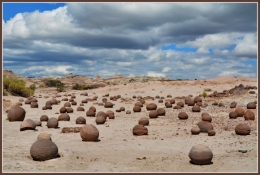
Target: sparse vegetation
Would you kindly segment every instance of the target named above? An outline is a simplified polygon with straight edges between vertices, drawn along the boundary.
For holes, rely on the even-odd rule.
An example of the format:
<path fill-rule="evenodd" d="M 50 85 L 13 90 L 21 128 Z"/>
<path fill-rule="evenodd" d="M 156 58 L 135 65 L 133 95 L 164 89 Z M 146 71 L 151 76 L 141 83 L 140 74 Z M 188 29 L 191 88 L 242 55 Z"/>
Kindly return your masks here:
<path fill-rule="evenodd" d="M 60 92 L 64 91 L 64 85 L 66 85 L 59 80 L 47 79 L 49 80 L 45 81 L 45 85 L 48 87 L 56 87 L 58 92 Z"/>
<path fill-rule="evenodd" d="M 18 95 L 24 97 L 28 97 L 33 95 L 34 94 L 34 90 L 29 87 L 26 87 L 26 84 L 24 80 L 10 77 L 8 77 L 4 75 L 3 80 L 3 95 L 7 95 L 8 93 L 6 92 L 8 92 L 14 95 Z"/>
<path fill-rule="evenodd" d="M 31 84 L 30 87 L 30 89 L 35 90 L 36 89 L 36 85 L 35 84 Z"/>
<path fill-rule="evenodd" d="M 202 95 L 204 98 L 207 97 L 207 94 L 204 90 L 202 94 Z"/>
<path fill-rule="evenodd" d="M 47 87 L 43 84 L 41 84 L 40 83 L 39 88 L 45 88 Z"/>
<path fill-rule="evenodd" d="M 87 86 L 76 83 L 72 88 L 74 90 L 85 90 L 97 88 L 93 85 Z"/>

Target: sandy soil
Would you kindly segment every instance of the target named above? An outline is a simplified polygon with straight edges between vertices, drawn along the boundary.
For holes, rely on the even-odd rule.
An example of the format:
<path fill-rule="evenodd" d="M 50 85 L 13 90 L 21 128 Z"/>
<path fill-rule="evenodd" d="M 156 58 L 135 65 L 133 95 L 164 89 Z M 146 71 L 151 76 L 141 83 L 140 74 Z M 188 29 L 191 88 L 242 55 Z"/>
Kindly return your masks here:
<path fill-rule="evenodd" d="M 91 106 L 95 106 L 98 111 L 106 111 L 110 109 L 99 106 L 93 103 L 102 102 L 103 95 L 109 92 L 110 96 L 119 95 L 124 98 L 132 98 L 133 95 L 145 97 L 150 96 L 154 97 L 157 95 L 166 97 L 169 93 L 173 97 L 193 95 L 193 97 L 197 96 L 202 93 L 205 88 L 213 89 L 208 94 L 216 91 L 221 92 L 232 88 L 240 84 L 246 85 L 257 86 L 257 79 L 226 77 L 219 78 L 196 81 L 148 82 L 144 83 L 131 83 L 124 85 L 107 86 L 105 87 L 86 91 L 89 95 L 88 97 L 80 95 L 83 91 L 71 91 L 66 93 L 75 93 L 77 105 L 73 106 L 74 112 L 70 114 L 70 121 L 59 122 L 59 129 L 48 129 L 45 122 L 35 130 L 20 131 L 20 126 L 21 122 L 9 122 L 5 111 L 8 107 L 4 108 L 2 113 L 3 143 L 3 160 L 2 171 L 5 172 L 254 172 L 258 171 L 257 161 L 258 152 L 257 141 L 258 132 L 257 128 L 258 118 L 257 110 L 252 110 L 256 115 L 256 121 L 245 121 L 243 117 L 235 119 L 229 119 L 228 112 L 236 110 L 229 108 L 230 103 L 234 101 L 238 102 L 237 107 L 242 107 L 246 108 L 247 103 L 257 100 L 257 94 L 247 94 L 239 96 L 235 96 L 223 98 L 211 98 L 207 97 L 203 99 L 203 103 L 208 103 L 207 107 L 201 108 L 201 112 L 195 113 L 191 111 L 191 107 L 186 105 L 181 109 L 165 108 L 166 112 L 166 116 L 161 116 L 155 119 L 149 119 L 148 135 L 142 136 L 134 136 L 131 129 L 137 124 L 139 119 L 143 117 L 148 117 L 149 113 L 144 106 L 141 113 L 134 113 L 132 109 L 136 100 L 126 103 L 122 103 L 120 98 L 116 101 L 111 101 L 116 105 L 111 109 L 115 112 L 115 119 L 107 119 L 106 123 L 102 125 L 96 125 L 95 121 L 95 117 L 86 117 L 86 111 Z M 52 141 L 58 146 L 60 157 L 55 159 L 42 162 L 33 161 L 30 155 L 30 147 L 37 140 L 37 136 L 41 133 L 47 133 L 51 134 Z M 26 111 L 26 119 L 39 120 L 41 115 L 45 114 L 49 117 L 57 117 L 61 114 L 56 114 L 66 101 L 61 101 L 60 105 L 53 105 L 51 110 L 41 110 L 47 100 L 51 99 L 55 94 L 55 90 L 37 89 L 35 96 L 41 94 L 43 98 L 38 98 L 39 109 L 35 109 L 23 103 L 23 107 Z M 79 133 L 61 133 L 62 127 L 83 126 L 75 124 L 75 119 L 80 116 L 85 117 L 88 124 L 93 124 L 98 128 L 100 142 L 83 142 Z M 203 166 L 191 164 L 188 155 L 191 148 L 197 144 L 202 144 L 208 146 L 212 151 L 214 156 L 212 160 L 213 164 Z M 217 134 L 211 137 L 204 133 L 197 135 L 191 135 L 190 131 L 201 119 L 201 113 L 208 112 L 212 117 L 212 123 Z M 243 136 L 236 135 L 234 130 L 226 131 L 224 128 L 228 123 L 234 127 L 240 123 L 247 123 L 251 128 L 251 135 Z M 75 111 L 83 99 L 90 98 L 98 94 L 98 101 L 90 102 L 84 105 L 85 112 Z M 189 115 L 188 119 L 184 121 L 177 118 L 180 111 L 185 111 Z M 5 96 L 4 99 L 9 100 L 13 103 L 18 102 L 20 97 L 9 96 Z M 116 112 L 114 111 L 124 106 L 126 110 L 131 110 L 132 114 L 128 115 L 124 112 Z M 146 101 L 146 104 L 153 102 L 164 108 L 164 103 L 158 103 L 158 99 Z M 212 106 L 213 101 L 225 103 L 225 107 Z M 247 149 L 246 153 L 237 152 L 240 149 Z M 64 93 L 60 93 L 63 97 L 57 97 L 58 101 L 64 98 Z M 184 100 L 180 99 L 176 99 L 176 103 Z M 145 157 L 146 159 L 137 160 L 141 157 Z M 44 98 L 45 94 L 50 97 Z"/>

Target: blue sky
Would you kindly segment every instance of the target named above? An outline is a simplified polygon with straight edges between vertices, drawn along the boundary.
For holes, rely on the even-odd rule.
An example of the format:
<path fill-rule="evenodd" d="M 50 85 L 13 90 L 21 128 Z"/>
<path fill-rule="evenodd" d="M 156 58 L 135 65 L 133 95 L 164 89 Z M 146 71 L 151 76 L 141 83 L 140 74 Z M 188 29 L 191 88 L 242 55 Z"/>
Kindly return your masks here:
<path fill-rule="evenodd" d="M 117 73 L 126 76 L 152 76 L 174 78 L 196 79 L 223 76 L 234 76 L 257 77 L 257 3 L 251 3 L 68 3 L 3 3 L 3 68 L 12 70 L 16 73 L 26 76 L 45 76 L 52 75 L 60 76 L 71 73 L 93 77 L 97 75 L 104 77 L 110 77 Z"/>

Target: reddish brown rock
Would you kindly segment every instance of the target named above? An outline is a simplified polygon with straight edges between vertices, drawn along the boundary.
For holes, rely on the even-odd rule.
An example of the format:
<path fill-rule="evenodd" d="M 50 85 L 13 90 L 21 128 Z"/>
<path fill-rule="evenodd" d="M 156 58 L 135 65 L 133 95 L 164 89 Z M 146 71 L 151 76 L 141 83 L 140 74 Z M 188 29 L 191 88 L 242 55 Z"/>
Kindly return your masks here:
<path fill-rule="evenodd" d="M 149 118 L 144 117 L 142 118 L 137 122 L 141 125 L 149 125 Z"/>
<path fill-rule="evenodd" d="M 178 115 L 178 117 L 180 120 L 184 120 L 188 119 L 188 114 L 185 112 L 180 112 Z"/>
<path fill-rule="evenodd" d="M 58 120 L 56 118 L 52 117 L 47 121 L 47 127 L 50 128 L 57 128 L 59 124 Z"/>
<path fill-rule="evenodd" d="M 86 110 L 82 107 L 80 105 L 77 109 L 77 111 L 84 111 Z"/>
<path fill-rule="evenodd" d="M 172 108 L 172 104 L 170 102 L 166 102 L 165 105 L 166 108 Z"/>
<path fill-rule="evenodd" d="M 178 106 L 183 107 L 184 107 L 184 103 L 181 101 L 177 103 Z"/>
<path fill-rule="evenodd" d="M 58 118 L 58 121 L 70 121 L 70 116 L 66 113 L 61 114 Z"/>
<path fill-rule="evenodd" d="M 198 127 L 193 127 L 191 130 L 191 134 L 194 135 L 198 135 L 200 132 L 200 128 Z"/>
<path fill-rule="evenodd" d="M 237 112 L 237 117 L 243 117 L 245 112 L 243 108 L 241 107 L 239 107 L 235 109 L 236 114 Z"/>
<path fill-rule="evenodd" d="M 139 101 L 135 103 L 135 106 L 143 107 L 143 103 Z"/>
<path fill-rule="evenodd" d="M 178 105 L 177 105 L 172 108 L 174 109 L 182 109 L 182 107 Z"/>
<path fill-rule="evenodd" d="M 141 112 L 141 107 L 139 106 L 134 106 L 133 109 L 134 112 Z"/>
<path fill-rule="evenodd" d="M 158 118 L 158 112 L 155 110 L 153 110 L 149 112 L 149 117 L 152 118 Z"/>
<path fill-rule="evenodd" d="M 237 113 L 233 111 L 229 113 L 229 118 L 232 119 L 236 119 L 237 117 Z"/>
<path fill-rule="evenodd" d="M 251 131 L 250 127 L 246 124 L 239 124 L 235 127 L 235 131 L 237 135 L 249 135 Z"/>
<path fill-rule="evenodd" d="M 96 112 L 96 108 L 93 106 L 92 106 L 88 109 L 93 111 Z"/>
<path fill-rule="evenodd" d="M 158 108 L 157 110 L 158 116 L 165 116 L 166 112 L 164 108 Z"/>
<path fill-rule="evenodd" d="M 139 136 L 144 135 L 148 135 L 148 129 L 143 125 L 138 125 L 134 126 L 133 130 L 132 128 L 133 135 Z"/>
<path fill-rule="evenodd" d="M 245 120 L 255 120 L 255 115 L 252 111 L 248 110 L 247 110 L 244 115 Z"/>
<path fill-rule="evenodd" d="M 68 107 L 67 108 L 67 113 L 73 113 L 74 110 L 72 109 L 74 108 Z"/>
<path fill-rule="evenodd" d="M 198 145 L 193 146 L 189 153 L 189 157 L 190 157 L 192 163 L 200 165 L 204 165 L 212 163 L 211 162 L 213 157 L 213 153 L 212 153 L 211 149 L 206 146 L 200 144 Z"/>
<path fill-rule="evenodd" d="M 21 124 L 20 127 L 20 131 L 29 130 L 35 130 L 36 126 L 35 122 L 33 120 L 29 119 L 25 119 Z"/>
<path fill-rule="evenodd" d="M 109 102 L 106 102 L 104 106 L 106 108 L 113 108 L 113 103 Z"/>
<path fill-rule="evenodd" d="M 200 112 L 200 106 L 196 105 L 195 104 L 192 108 L 192 112 Z"/>
<path fill-rule="evenodd" d="M 147 105 L 146 108 L 148 111 L 155 110 L 157 109 L 157 105 L 155 103 L 151 103 Z"/>
<path fill-rule="evenodd" d="M 93 125 L 92 124 L 88 124 L 83 126 L 82 126 L 80 130 L 80 135 L 83 141 L 97 141 L 99 136 L 99 132 L 97 128 Z"/>
<path fill-rule="evenodd" d="M 89 110 L 86 112 L 86 116 L 91 117 L 95 117 L 96 113 L 94 111 L 90 110 Z"/>
<path fill-rule="evenodd" d="M 9 122 L 19 121 L 23 121 L 25 117 L 26 113 L 24 109 L 22 107 L 18 106 L 14 106 L 9 109 L 11 110 L 9 110 L 7 115 Z"/>
<path fill-rule="evenodd" d="M 208 130 L 207 134 L 208 132 L 208 136 L 215 136 L 216 132 L 213 130 Z"/>
<path fill-rule="evenodd" d="M 49 119 L 47 115 L 43 115 L 40 117 L 40 121 L 48 121 L 48 119 Z"/>
<path fill-rule="evenodd" d="M 76 124 L 86 124 L 86 119 L 83 117 L 78 117 L 76 120 Z"/>
<path fill-rule="evenodd" d="M 208 132 L 208 130 L 213 130 L 213 125 L 209 122 L 204 121 L 200 121 L 198 124 L 198 128 L 199 127 L 201 132 Z"/>
<path fill-rule="evenodd" d="M 33 143 L 30 149 L 30 154 L 33 159 L 33 160 L 38 161 L 44 161 L 52 159 L 57 158 L 58 154 L 58 148 L 56 144 L 50 140 L 48 139 L 40 139 Z"/>
<path fill-rule="evenodd" d="M 256 103 L 254 102 L 249 102 L 247 105 L 247 109 L 256 109 Z"/>

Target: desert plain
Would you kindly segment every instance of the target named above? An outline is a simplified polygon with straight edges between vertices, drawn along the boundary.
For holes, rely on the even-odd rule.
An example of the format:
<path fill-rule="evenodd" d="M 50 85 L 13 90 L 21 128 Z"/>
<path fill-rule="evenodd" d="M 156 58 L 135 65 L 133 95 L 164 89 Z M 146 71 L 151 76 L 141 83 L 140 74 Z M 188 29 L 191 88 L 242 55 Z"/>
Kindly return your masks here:
<path fill-rule="evenodd" d="M 106 86 L 88 90 L 68 90 L 64 92 L 58 92 L 52 88 L 37 88 L 34 95 L 38 101 L 39 108 L 32 108 L 23 102 L 21 107 L 25 109 L 26 113 L 25 119 L 39 120 L 42 115 L 58 118 L 60 114 L 59 110 L 65 103 L 62 99 L 74 93 L 77 105 L 73 106 L 73 113 L 69 113 L 70 121 L 59 121 L 59 129 L 50 129 L 46 126 L 46 122 L 42 122 L 42 126 L 37 126 L 35 130 L 20 131 L 20 122 L 10 122 L 6 120 L 7 116 L 6 110 L 10 109 L 11 105 L 3 106 L 2 115 L 2 172 L 124 172 L 258 172 L 258 108 L 250 110 L 255 113 L 255 120 L 246 120 L 243 116 L 235 119 L 229 119 L 229 113 L 237 108 L 230 108 L 230 103 L 234 101 L 238 103 L 236 107 L 241 107 L 247 110 L 247 103 L 257 101 L 258 89 L 257 79 L 230 76 L 198 80 L 132 82 Z M 51 135 L 51 139 L 58 146 L 59 157 L 45 161 L 34 161 L 30 155 L 30 149 L 40 133 L 47 133 Z M 193 98 L 200 95 L 206 89 L 208 95 L 216 91 L 221 92 L 231 89 L 241 84 L 247 86 L 256 86 L 257 89 L 248 89 L 245 93 L 214 97 L 202 97 L 202 106 L 200 112 L 192 112 L 192 106 L 185 105 L 180 109 L 172 109 L 178 102 L 189 96 Z M 95 125 L 99 131 L 99 142 L 83 142 L 79 133 L 61 133 L 62 127 L 69 127 L 84 126 L 75 123 L 76 118 L 81 116 L 86 119 L 86 123 Z M 213 152 L 212 164 L 206 165 L 195 165 L 190 162 L 189 153 L 192 147 L 198 144 L 207 145 Z M 209 113 L 212 118 L 212 122 L 216 135 L 211 137 L 206 133 L 191 135 L 191 128 L 197 126 L 203 112 Z M 90 106 L 95 106 L 98 111 L 112 110 L 115 114 L 115 119 L 106 119 L 105 124 L 97 125 L 94 117 L 87 117 L 86 112 Z M 149 118 L 148 135 L 136 136 L 132 133 L 133 127 L 138 124 L 138 120 L 143 117 Z M 164 108 L 166 112 L 165 116 L 151 119 L 145 105 L 150 103 L 156 103 L 158 108 Z M 148 96 L 153 97 L 164 97 L 163 103 L 159 103 L 157 98 L 146 100 L 141 112 L 133 112 L 133 107 L 139 98 L 131 98 L 135 95 L 144 98 Z M 250 135 L 237 135 L 234 128 L 241 123 L 247 124 L 251 130 Z M 52 105 L 52 110 L 41 110 L 46 101 L 53 99 L 61 100 L 59 105 Z M 105 108 L 97 103 L 101 103 L 104 94 L 110 94 L 106 98 L 114 104 L 113 108 Z M 22 97 L 9 95 L 2 98 L 14 105 Z M 89 101 L 83 105 L 85 111 L 76 111 L 82 100 L 98 96 L 97 100 Z M 165 108 L 165 100 L 175 98 L 175 103 L 172 108 Z M 188 114 L 188 120 L 179 120 L 178 114 L 183 111 Z M 108 97 L 122 95 L 115 101 L 111 101 Z M 225 106 L 211 105 L 215 102 L 222 102 Z M 124 107 L 126 111 L 116 112 L 120 107 Z M 84 92 L 88 92 L 88 96 L 80 95 Z M 126 114 L 127 110 L 131 110 L 131 114 Z M 247 150 L 244 154 L 239 150 Z M 170 94 L 172 98 L 166 98 Z M 58 93 L 62 97 L 57 97 Z"/>

